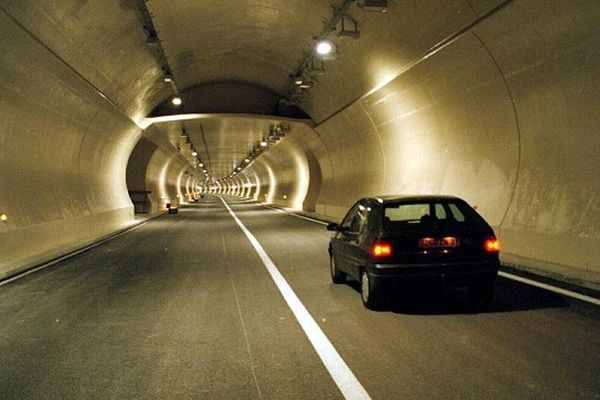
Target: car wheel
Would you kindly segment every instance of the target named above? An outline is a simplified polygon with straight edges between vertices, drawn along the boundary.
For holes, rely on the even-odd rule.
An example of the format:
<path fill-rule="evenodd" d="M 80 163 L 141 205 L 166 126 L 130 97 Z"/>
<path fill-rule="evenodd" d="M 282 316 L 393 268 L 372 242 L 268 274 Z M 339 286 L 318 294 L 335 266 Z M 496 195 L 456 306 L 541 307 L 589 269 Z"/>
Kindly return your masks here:
<path fill-rule="evenodd" d="M 346 280 L 346 273 L 343 272 L 338 269 L 336 263 L 335 258 L 332 254 L 330 257 L 330 270 L 332 282 L 336 284 L 340 284 L 345 282 Z"/>
<path fill-rule="evenodd" d="M 376 310 L 379 308 L 380 304 L 379 294 L 377 292 L 375 279 L 372 277 L 370 277 L 366 270 L 362 270 L 360 282 L 362 303 L 367 308 L 372 310 Z"/>
<path fill-rule="evenodd" d="M 482 285 L 470 286 L 468 290 L 469 300 L 469 304 L 471 308 L 475 311 L 488 311 L 491 309 L 494 298 L 494 284 L 480 284 Z"/>

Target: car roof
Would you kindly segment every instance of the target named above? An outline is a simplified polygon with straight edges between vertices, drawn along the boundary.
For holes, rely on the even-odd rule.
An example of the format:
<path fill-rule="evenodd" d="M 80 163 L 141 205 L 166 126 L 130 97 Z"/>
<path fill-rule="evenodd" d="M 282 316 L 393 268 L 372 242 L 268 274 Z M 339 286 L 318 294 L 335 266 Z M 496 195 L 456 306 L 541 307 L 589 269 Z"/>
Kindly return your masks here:
<path fill-rule="evenodd" d="M 382 196 L 376 196 L 365 198 L 366 199 L 371 199 L 383 204 L 399 202 L 426 201 L 454 200 L 465 201 L 459 197 L 448 195 L 384 195 Z"/>

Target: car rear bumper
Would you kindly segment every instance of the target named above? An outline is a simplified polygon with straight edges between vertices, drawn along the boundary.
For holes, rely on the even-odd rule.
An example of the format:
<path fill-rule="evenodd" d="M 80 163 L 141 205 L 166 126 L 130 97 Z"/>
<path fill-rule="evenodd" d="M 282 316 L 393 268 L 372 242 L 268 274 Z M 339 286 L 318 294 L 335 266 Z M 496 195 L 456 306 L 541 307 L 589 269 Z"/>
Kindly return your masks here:
<path fill-rule="evenodd" d="M 369 274 L 379 282 L 400 283 L 421 283 L 432 284 L 439 283 L 450 286 L 465 286 L 473 284 L 492 283 L 495 281 L 499 267 L 499 262 L 495 261 L 485 261 L 483 262 L 467 262 L 440 264 L 375 264 L 368 268 Z"/>

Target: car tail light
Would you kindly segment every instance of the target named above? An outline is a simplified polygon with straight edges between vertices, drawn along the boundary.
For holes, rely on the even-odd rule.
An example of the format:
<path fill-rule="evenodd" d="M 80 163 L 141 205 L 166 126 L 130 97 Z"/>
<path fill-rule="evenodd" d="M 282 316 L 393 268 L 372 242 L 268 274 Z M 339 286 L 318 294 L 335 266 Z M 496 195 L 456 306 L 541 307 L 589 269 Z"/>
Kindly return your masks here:
<path fill-rule="evenodd" d="M 500 243 L 498 239 L 493 237 L 489 238 L 484 241 L 484 247 L 485 251 L 490 252 L 499 252 L 500 248 Z"/>
<path fill-rule="evenodd" d="M 371 252 L 372 255 L 376 257 L 386 257 L 391 255 L 392 253 L 392 248 L 391 244 L 384 242 L 376 242 L 373 246 Z"/>

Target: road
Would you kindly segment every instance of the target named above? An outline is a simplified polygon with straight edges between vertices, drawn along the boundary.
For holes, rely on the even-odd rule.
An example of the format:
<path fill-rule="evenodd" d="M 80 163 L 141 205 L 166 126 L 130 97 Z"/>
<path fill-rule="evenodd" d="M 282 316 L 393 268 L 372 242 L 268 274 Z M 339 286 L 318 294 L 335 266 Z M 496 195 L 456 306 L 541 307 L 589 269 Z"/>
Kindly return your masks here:
<path fill-rule="evenodd" d="M 327 246 L 329 235 L 323 225 L 225 196 L 225 201 L 262 248 L 319 328 L 328 340 L 340 360 L 327 367 L 302 326 L 254 246 L 218 197 L 208 196 L 199 203 L 181 209 L 177 215 L 164 215 L 94 248 L 0 287 L 0 399 L 336 399 L 351 398 L 329 372 L 344 363 L 359 386 L 373 399 L 600 399 L 600 311 L 597 307 L 499 277 L 496 302 L 489 313 L 471 313 L 463 290 L 448 290 L 443 293 L 409 293 L 398 296 L 380 313 L 363 308 L 355 283 L 333 285 L 329 280 Z"/>

